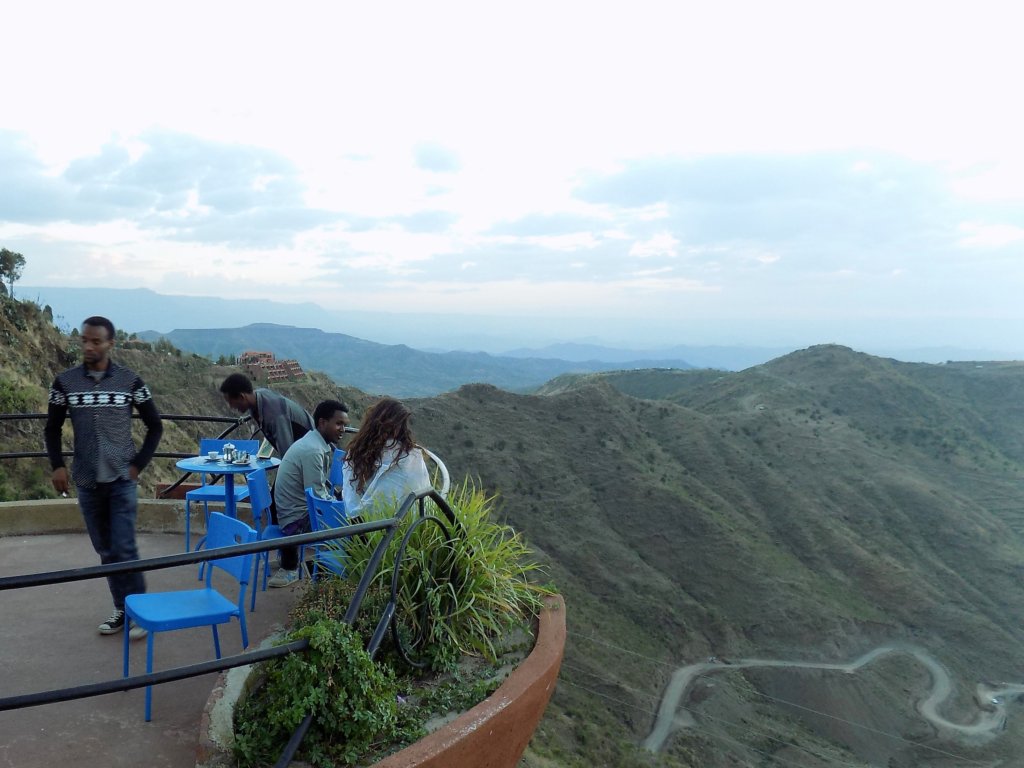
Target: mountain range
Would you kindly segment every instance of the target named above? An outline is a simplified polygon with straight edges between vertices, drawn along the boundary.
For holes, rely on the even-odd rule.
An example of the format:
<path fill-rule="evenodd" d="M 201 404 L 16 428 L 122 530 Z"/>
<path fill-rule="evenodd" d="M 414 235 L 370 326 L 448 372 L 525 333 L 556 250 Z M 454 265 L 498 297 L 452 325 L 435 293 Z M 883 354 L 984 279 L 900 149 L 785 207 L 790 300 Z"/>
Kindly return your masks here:
<path fill-rule="evenodd" d="M 532 389 L 565 372 L 593 372 L 620 368 L 621 364 L 596 361 L 572 362 L 558 359 L 500 357 L 481 352 L 425 352 L 403 345 L 385 345 L 338 333 L 328 333 L 315 328 L 300 328 L 257 322 L 241 328 L 175 330 L 169 333 L 142 332 L 140 338 L 154 340 L 163 337 L 179 348 L 215 358 L 235 356 L 246 350 L 272 351 L 278 358 L 298 360 L 303 367 L 324 372 L 337 381 L 369 392 L 388 393 L 402 397 L 427 396 L 454 389 L 468 382 L 482 382 L 517 391 Z M 691 368 L 690 364 L 682 360 L 636 361 L 625 365 L 637 367 Z"/>
<path fill-rule="evenodd" d="M 922 648 L 941 663 L 954 682 L 942 716 L 967 724 L 979 718 L 978 684 L 1024 683 L 1019 657 L 1024 603 L 1024 363 L 907 364 L 834 345 L 819 345 L 740 371 L 646 369 L 560 375 L 529 395 L 478 383 L 430 397 L 408 399 L 418 440 L 442 456 L 456 481 L 469 477 L 500 499 L 500 515 L 523 535 L 566 600 L 569 634 L 559 687 L 521 765 L 530 768 L 613 766 L 893 766 L 1015 766 L 1024 747 L 1024 718 L 1018 704 L 1007 702 L 1002 730 L 967 737 L 935 727 L 918 714 L 931 685 L 929 674 L 911 656 L 891 656 L 855 674 L 824 669 L 728 668 L 729 660 L 756 658 L 842 664 L 882 645 Z M 53 374 L 78 357 L 72 341 L 55 330 L 43 309 L 7 299 L 0 314 L 0 402 L 8 413 L 40 409 Z M 120 349 L 114 354 L 144 376 L 163 412 L 227 414 L 215 387 L 231 368 L 192 354 Z M 678 668 L 714 658 L 726 666 L 694 684 L 673 716 L 674 728 L 658 754 L 643 749 L 665 691 Z M 327 395 L 347 400 L 356 424 L 374 397 L 313 372 L 307 380 L 284 385 L 281 390 L 310 408 Z M 0 488 L 7 498 L 50 494 L 41 460 L 24 460 L 1 467 Z M 0 423 L 0 436 L 9 450 L 38 450 L 38 424 Z M 164 431 L 167 450 L 195 445 L 197 426 L 174 424 Z M 145 473 L 147 483 L 174 472 L 156 463 Z"/>
<path fill-rule="evenodd" d="M 130 332 L 153 330 L 165 335 L 176 329 L 207 328 L 233 328 L 257 322 L 317 328 L 327 332 L 342 333 L 382 344 L 405 345 L 424 351 L 483 351 L 495 355 L 514 357 L 557 358 L 573 362 L 592 361 L 623 364 L 634 361 L 684 360 L 694 366 L 738 370 L 761 364 L 814 342 L 843 340 L 819 338 L 795 328 L 793 338 L 806 338 L 805 343 L 773 343 L 769 345 L 699 343 L 699 339 L 716 338 L 715 327 L 643 327 L 623 321 L 618 339 L 597 338 L 585 318 L 534 316 L 507 317 L 458 314 L 439 307 L 426 311 L 413 302 L 391 311 L 373 311 L 326 307 L 310 302 L 298 303 L 232 298 L 229 284 L 224 284 L 219 296 L 190 296 L 162 294 L 149 289 L 80 288 L 51 286 L 19 286 L 18 295 L 50 307 L 58 325 L 68 330 L 86 317 L 100 313 L 111 318 L 116 326 Z M 936 363 L 951 360 L 1020 359 L 1021 350 L 943 345 L 938 341 L 929 346 L 897 345 L 887 339 L 868 349 L 862 344 L 853 345 L 880 356 L 909 361 Z M 751 320 L 751 338 L 756 337 L 756 321 Z"/>

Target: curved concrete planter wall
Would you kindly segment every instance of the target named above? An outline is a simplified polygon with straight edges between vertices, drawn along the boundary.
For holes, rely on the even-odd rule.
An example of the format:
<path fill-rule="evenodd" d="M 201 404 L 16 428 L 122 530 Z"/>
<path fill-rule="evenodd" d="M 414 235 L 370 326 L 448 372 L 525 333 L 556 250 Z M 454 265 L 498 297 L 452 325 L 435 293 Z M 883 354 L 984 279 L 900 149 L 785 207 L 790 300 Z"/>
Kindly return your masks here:
<path fill-rule="evenodd" d="M 491 696 L 459 717 L 451 723 L 405 749 L 374 764 L 378 768 L 514 768 L 528 744 L 554 690 L 563 655 L 566 633 L 564 600 L 559 595 L 547 600 L 547 606 L 540 617 L 537 639 L 533 651 Z"/>
<path fill-rule="evenodd" d="M 564 601 L 560 595 L 548 599 L 539 619 L 537 639 L 531 653 L 490 697 L 418 742 L 374 764 L 376 768 L 514 768 L 530 740 L 553 693 L 563 656 L 566 633 Z M 234 765 L 224 745 L 230 726 L 234 701 L 245 686 L 245 672 L 233 670 L 218 679 L 202 718 L 197 756 L 197 768 Z"/>

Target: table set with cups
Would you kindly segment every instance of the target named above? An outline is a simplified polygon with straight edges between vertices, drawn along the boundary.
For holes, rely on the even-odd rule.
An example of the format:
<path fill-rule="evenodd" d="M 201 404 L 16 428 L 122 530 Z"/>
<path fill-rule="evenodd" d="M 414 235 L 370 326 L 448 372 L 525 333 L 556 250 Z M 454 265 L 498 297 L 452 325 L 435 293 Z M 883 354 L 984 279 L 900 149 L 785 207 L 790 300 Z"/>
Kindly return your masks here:
<path fill-rule="evenodd" d="M 225 514 L 231 517 L 237 517 L 236 505 L 233 491 L 236 474 L 243 474 L 262 468 L 268 471 L 277 467 L 281 463 L 279 458 L 261 458 L 256 454 L 244 451 L 237 451 L 231 442 L 223 445 L 223 453 L 211 450 L 207 455 L 183 458 L 176 462 L 176 467 L 183 471 L 202 474 L 216 474 L 224 476 L 225 498 Z"/>

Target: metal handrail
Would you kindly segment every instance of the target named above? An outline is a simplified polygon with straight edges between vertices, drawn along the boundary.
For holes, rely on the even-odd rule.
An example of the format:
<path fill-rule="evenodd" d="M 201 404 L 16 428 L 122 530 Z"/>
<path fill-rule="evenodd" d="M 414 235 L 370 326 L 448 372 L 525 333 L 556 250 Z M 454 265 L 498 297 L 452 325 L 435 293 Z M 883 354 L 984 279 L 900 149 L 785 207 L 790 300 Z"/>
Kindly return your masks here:
<path fill-rule="evenodd" d="M 249 419 L 249 416 L 238 417 L 226 416 L 200 416 L 185 414 L 160 414 L 160 418 L 164 420 L 177 421 L 227 422 L 232 422 Z M 5 413 L 0 415 L 0 421 L 23 419 L 47 419 L 48 413 L 27 413 L 9 414 Z M 140 418 L 138 413 L 133 412 L 131 415 L 134 420 Z"/>
<path fill-rule="evenodd" d="M 200 416 L 180 414 L 160 414 L 161 420 L 172 421 L 185 421 L 215 423 L 226 423 L 231 425 L 219 437 L 224 437 L 239 426 L 251 420 L 251 416 L 245 415 L 240 417 L 222 416 Z M 6 452 L 0 453 L 0 459 L 47 458 L 49 453 L 42 451 L 24 451 L 22 452 Z M 17 414 L 0 414 L 0 422 L 22 419 L 33 420 L 46 419 L 48 415 L 44 413 L 21 413 Z M 195 454 L 179 452 L 154 452 L 154 458 L 186 458 Z M 74 452 L 68 451 L 61 451 L 62 456 L 72 456 Z M 187 476 L 186 475 L 174 484 L 171 488 L 177 487 Z M 132 419 L 140 419 L 139 414 L 132 412 Z"/>
<path fill-rule="evenodd" d="M 377 531 L 386 531 L 374 551 L 351 599 L 343 621 L 350 626 L 354 624 L 368 589 L 387 549 L 395 538 L 402 522 L 416 505 L 421 521 L 439 519 L 426 513 L 425 503 L 428 498 L 434 502 L 457 532 L 465 533 L 444 497 L 437 490 L 431 489 L 417 494 L 409 493 L 393 517 L 335 528 L 262 541 L 125 562 L 56 571 L 0 577 L 0 591 L 70 582 L 123 574 L 163 569 L 240 555 L 260 553 L 286 546 L 296 546 L 358 536 Z M 190 678 L 305 651 L 309 646 L 308 640 L 298 640 L 269 649 L 263 649 L 147 674 L 118 678 L 109 681 L 0 698 L 0 711 L 23 708 L 95 696 Z M 390 598 L 367 645 L 367 653 L 374 659 L 388 625 L 393 626 L 397 597 L 395 586 L 402 559 L 398 558 L 395 563 Z M 312 722 L 313 712 L 305 717 L 291 737 L 274 768 L 288 768 Z M 447 527 L 440 525 L 449 538 Z"/>

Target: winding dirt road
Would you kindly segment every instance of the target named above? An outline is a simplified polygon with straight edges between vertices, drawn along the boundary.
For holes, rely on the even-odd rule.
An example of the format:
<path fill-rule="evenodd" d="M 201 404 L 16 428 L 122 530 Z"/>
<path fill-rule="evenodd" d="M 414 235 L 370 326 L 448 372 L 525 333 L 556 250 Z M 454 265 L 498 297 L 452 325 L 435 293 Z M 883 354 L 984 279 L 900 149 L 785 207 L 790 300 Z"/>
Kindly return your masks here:
<path fill-rule="evenodd" d="M 1024 684 L 1006 684 L 1000 687 L 993 687 L 983 683 L 978 683 L 976 699 L 983 702 L 995 702 L 984 708 L 980 707 L 971 723 L 955 723 L 938 714 L 938 708 L 949 696 L 952 690 L 952 683 L 948 670 L 925 650 L 916 646 L 894 644 L 881 646 L 848 663 L 826 663 L 786 660 L 744 659 L 729 663 L 714 661 L 692 664 L 678 668 L 673 674 L 662 698 L 652 731 L 643 743 L 643 747 L 652 752 L 659 752 L 673 728 L 693 728 L 698 724 L 689 711 L 678 707 L 695 679 L 704 675 L 745 668 L 770 667 L 832 670 L 852 674 L 881 657 L 890 654 L 903 654 L 913 657 L 929 671 L 932 683 L 929 695 L 917 705 L 919 713 L 941 731 L 953 736 L 994 736 L 1003 726 L 1006 718 L 1005 703 L 1007 695 L 1024 693 Z"/>

